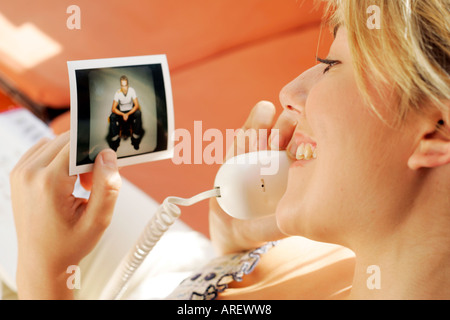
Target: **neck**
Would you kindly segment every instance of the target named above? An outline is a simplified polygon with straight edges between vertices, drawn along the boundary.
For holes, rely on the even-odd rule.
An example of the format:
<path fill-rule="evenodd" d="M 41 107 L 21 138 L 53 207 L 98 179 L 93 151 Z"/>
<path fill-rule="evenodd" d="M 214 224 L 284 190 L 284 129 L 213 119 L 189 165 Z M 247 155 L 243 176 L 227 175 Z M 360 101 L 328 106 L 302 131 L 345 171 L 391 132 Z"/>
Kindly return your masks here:
<path fill-rule="evenodd" d="M 448 188 L 443 188 L 433 194 L 419 194 L 404 217 L 395 227 L 388 232 L 383 234 L 379 233 L 376 239 L 374 233 L 363 241 L 364 245 L 359 245 L 354 249 L 356 256 L 355 274 L 350 298 L 357 299 L 450 299 L 450 220 Z"/>
<path fill-rule="evenodd" d="M 355 273 L 350 296 L 351 299 L 446 299 L 450 298 L 450 259 L 447 254 L 444 259 L 441 252 L 415 250 L 416 254 L 411 250 L 406 254 L 401 254 L 390 251 L 378 256 L 373 256 L 369 259 L 361 258 L 356 259 Z"/>

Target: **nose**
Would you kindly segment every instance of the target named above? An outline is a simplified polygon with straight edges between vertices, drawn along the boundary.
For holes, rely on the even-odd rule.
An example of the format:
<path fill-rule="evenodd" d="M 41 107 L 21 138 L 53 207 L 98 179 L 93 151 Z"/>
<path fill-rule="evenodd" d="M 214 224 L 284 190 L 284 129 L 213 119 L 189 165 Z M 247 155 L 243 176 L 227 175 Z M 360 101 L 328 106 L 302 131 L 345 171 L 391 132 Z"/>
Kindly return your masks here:
<path fill-rule="evenodd" d="M 297 112 L 304 117 L 305 107 L 309 92 L 314 85 L 318 80 L 320 72 L 318 72 L 320 66 L 316 65 L 302 73 L 302 74 L 292 81 L 285 86 L 280 92 L 279 98 L 281 104 L 283 108 Z"/>

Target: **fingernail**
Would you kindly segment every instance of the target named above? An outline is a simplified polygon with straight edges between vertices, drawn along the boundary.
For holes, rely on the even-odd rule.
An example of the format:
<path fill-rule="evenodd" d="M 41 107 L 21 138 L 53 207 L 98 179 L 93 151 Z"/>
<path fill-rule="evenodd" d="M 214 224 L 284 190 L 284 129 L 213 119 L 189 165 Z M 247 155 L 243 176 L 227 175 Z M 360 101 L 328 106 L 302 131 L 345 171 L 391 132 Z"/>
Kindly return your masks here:
<path fill-rule="evenodd" d="M 101 153 L 102 161 L 104 165 L 112 168 L 116 168 L 117 166 L 117 158 L 116 153 L 112 150 L 108 149 L 106 150 L 105 150 Z"/>

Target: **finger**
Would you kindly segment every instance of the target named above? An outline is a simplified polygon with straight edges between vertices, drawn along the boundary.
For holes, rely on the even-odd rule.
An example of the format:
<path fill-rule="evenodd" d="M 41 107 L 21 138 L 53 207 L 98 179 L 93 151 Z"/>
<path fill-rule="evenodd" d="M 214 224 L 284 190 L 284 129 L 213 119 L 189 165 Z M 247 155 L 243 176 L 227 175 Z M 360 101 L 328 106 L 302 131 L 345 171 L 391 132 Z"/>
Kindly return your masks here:
<path fill-rule="evenodd" d="M 46 138 L 42 138 L 34 145 L 23 154 L 17 163 L 16 162 L 15 168 L 19 168 L 24 166 L 26 163 L 30 161 L 30 159 L 33 159 L 35 155 L 40 153 L 40 152 L 45 146 L 45 145 L 51 141 L 49 138 L 45 137 Z"/>
<path fill-rule="evenodd" d="M 48 177 L 52 177 L 53 184 L 58 187 L 61 194 L 67 195 L 71 195 L 73 192 L 74 185 L 78 176 L 69 176 L 69 171 L 70 143 L 67 141 L 55 157 L 50 162 L 46 169 Z M 50 153 L 55 151 L 56 147 L 46 150 Z"/>
<path fill-rule="evenodd" d="M 272 102 L 265 101 L 261 101 L 256 104 L 252 109 L 249 116 L 244 124 L 243 128 L 244 130 L 251 129 L 262 129 L 266 128 L 270 129 L 273 125 L 276 113 L 276 109 Z"/>
<path fill-rule="evenodd" d="M 121 180 L 117 165 L 117 157 L 115 152 L 110 149 L 105 149 L 98 154 L 95 161 L 93 169 L 91 194 L 87 204 L 85 216 L 87 224 L 97 230 L 104 230 L 109 225 L 114 209 L 121 185 Z"/>
<path fill-rule="evenodd" d="M 256 107 L 256 111 L 253 117 L 252 122 L 252 128 L 256 130 L 257 136 L 257 143 L 250 144 L 250 151 L 267 150 L 268 148 L 268 139 L 270 135 L 271 130 L 274 125 L 276 118 L 276 109 L 273 103 L 267 101 L 263 101 L 258 103 Z"/>
<path fill-rule="evenodd" d="M 46 144 L 43 148 L 40 149 L 40 152 L 35 154 L 33 159 L 29 164 L 30 169 L 35 170 L 46 167 L 49 165 L 58 154 L 68 143 L 70 139 L 70 135 L 69 132 L 65 132 Z"/>
<path fill-rule="evenodd" d="M 269 144 L 271 149 L 276 150 L 281 150 L 286 149 L 290 141 L 297 125 L 297 121 L 288 110 L 284 110 L 279 117 L 276 122 L 272 129 L 272 133 L 269 139 Z"/>
<path fill-rule="evenodd" d="M 261 149 L 267 149 L 267 141 L 270 134 L 270 131 L 275 121 L 275 117 L 276 111 L 275 107 L 272 103 L 265 101 L 261 101 L 253 107 L 243 126 L 235 135 L 232 146 L 227 151 L 226 159 L 227 159 L 233 156 Z"/>

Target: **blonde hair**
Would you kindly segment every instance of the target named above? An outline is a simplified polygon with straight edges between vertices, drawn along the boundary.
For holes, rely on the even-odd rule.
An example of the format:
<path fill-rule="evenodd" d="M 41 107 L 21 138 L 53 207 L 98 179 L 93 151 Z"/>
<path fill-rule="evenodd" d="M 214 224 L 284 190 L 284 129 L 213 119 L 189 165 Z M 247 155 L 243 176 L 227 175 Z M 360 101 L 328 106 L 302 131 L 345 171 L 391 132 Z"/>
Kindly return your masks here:
<path fill-rule="evenodd" d="M 427 105 L 436 106 L 450 121 L 450 0 L 326 0 L 328 4 L 326 12 L 327 21 L 332 27 L 342 25 L 347 28 L 349 45 L 353 58 L 358 83 L 364 96 L 377 114 L 382 117 L 373 102 L 373 95 L 369 94 L 369 84 L 381 98 L 386 85 L 393 89 L 395 95 L 398 100 L 398 107 L 395 123 L 400 124 L 411 110 L 424 111 Z M 368 8 L 374 5 L 380 8 L 380 29 L 373 29 L 368 27 L 367 22 L 370 16 Z"/>

